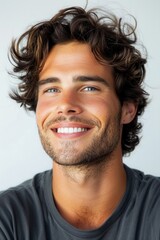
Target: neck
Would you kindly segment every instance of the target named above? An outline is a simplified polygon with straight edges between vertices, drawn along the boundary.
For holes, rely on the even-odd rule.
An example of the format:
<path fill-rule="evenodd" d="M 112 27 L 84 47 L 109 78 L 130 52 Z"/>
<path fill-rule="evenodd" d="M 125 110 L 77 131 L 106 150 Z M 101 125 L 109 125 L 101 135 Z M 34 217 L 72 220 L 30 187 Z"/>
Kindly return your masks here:
<path fill-rule="evenodd" d="M 55 202 L 60 213 L 69 223 L 78 228 L 83 229 L 93 229 L 99 227 L 113 212 L 119 203 L 123 196 L 126 188 L 126 178 L 125 171 L 123 166 L 122 161 L 113 161 L 109 162 L 109 163 L 97 166 L 93 166 L 90 168 L 72 168 L 64 167 L 54 163 L 53 172 L 53 191 Z"/>

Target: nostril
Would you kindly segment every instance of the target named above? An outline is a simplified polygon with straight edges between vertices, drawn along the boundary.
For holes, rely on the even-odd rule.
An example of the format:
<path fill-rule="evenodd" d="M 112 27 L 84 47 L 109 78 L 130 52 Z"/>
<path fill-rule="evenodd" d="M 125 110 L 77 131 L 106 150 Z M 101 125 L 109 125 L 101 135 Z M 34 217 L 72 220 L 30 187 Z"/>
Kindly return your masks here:
<path fill-rule="evenodd" d="M 70 109 L 72 110 L 68 110 L 69 114 L 70 112 L 73 113 L 77 111 Z"/>
<path fill-rule="evenodd" d="M 70 110 L 62 110 L 58 111 L 58 114 L 66 113 L 70 114 L 68 113 L 76 113 L 76 110 L 72 109 L 68 109 Z"/>

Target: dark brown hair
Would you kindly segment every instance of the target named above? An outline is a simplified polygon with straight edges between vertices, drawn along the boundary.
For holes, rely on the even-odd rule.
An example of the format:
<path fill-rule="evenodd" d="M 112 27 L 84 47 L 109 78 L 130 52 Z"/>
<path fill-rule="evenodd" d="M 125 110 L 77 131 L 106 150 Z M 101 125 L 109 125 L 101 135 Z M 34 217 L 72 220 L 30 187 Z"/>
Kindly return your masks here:
<path fill-rule="evenodd" d="M 138 121 L 138 117 L 142 114 L 147 103 L 148 95 L 142 86 L 145 74 L 145 67 L 146 59 L 135 46 L 137 40 L 134 27 L 133 27 L 127 23 L 122 23 L 122 18 L 119 19 L 112 14 L 104 13 L 97 9 L 92 9 L 87 11 L 79 7 L 72 7 L 70 8 L 62 9 L 52 18 L 50 20 L 41 22 L 33 26 L 20 37 L 17 41 L 15 39 L 12 43 L 10 54 L 14 66 L 13 71 L 21 81 L 18 86 L 18 90 L 13 90 L 10 96 L 27 109 L 35 111 L 37 103 L 37 83 L 39 78 L 39 74 L 48 55 L 52 47 L 57 44 L 76 40 L 80 42 L 89 44 L 96 59 L 103 64 L 108 64 L 112 66 L 114 75 L 116 92 L 122 105 L 124 101 L 134 102 L 137 106 L 137 114 L 131 123 L 124 125 L 122 136 L 122 147 L 123 155 L 131 152 L 139 142 L 139 138 L 138 134 L 143 126 Z"/>

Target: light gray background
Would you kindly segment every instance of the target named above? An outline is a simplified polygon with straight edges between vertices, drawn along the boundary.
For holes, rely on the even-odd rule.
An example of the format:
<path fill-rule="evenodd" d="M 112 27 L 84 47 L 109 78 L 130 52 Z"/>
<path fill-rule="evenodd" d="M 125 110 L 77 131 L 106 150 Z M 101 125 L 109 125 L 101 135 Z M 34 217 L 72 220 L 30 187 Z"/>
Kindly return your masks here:
<path fill-rule="evenodd" d="M 53 0 L 29 0 L 25 1 L 21 0 L 0 0 L 0 190 L 4 189 L 17 184 L 31 177 L 35 174 L 39 172 L 52 167 L 52 160 L 46 155 L 41 146 L 37 131 L 34 113 L 27 113 L 16 103 L 9 99 L 8 94 L 10 87 L 14 85 L 16 80 L 11 78 L 6 71 L 11 70 L 11 65 L 8 60 L 7 55 L 8 49 L 12 38 L 18 36 L 24 32 L 28 26 L 42 20 L 49 18 L 61 8 L 74 5 L 85 6 L 85 0 L 61 0 L 57 1 Z M 160 5 L 160 0 L 119 0 L 115 1 L 99 0 L 89 0 L 89 7 L 97 7 L 108 8 L 124 17 L 128 13 L 134 15 L 138 22 L 138 35 L 140 39 L 146 47 L 148 51 L 148 59 L 146 81 L 146 89 L 150 94 L 151 102 L 142 118 L 144 125 L 142 133 L 143 137 L 140 144 L 129 158 L 125 158 L 124 162 L 133 167 L 155 175 L 160 175 L 160 78 Z"/>

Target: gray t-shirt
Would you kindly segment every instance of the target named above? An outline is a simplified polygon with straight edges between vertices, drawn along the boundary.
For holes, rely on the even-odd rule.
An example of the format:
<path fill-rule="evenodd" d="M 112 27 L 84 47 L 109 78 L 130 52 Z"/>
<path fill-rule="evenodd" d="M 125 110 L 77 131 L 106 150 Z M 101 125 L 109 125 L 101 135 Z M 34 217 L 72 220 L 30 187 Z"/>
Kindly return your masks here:
<path fill-rule="evenodd" d="M 38 174 L 31 180 L 29 180 L 16 187 L 3 192 L 0 195 L 0 240 L 80 240 L 82 239 L 89 240 L 160 240 L 160 179 L 149 175 L 145 175 L 140 171 L 131 169 L 125 166 L 127 174 L 127 190 L 122 200 L 117 208 L 112 215 L 102 226 L 97 229 L 89 231 L 77 229 L 64 220 L 57 210 L 53 200 L 51 184 L 52 180 L 52 171 L 48 171 Z"/>

